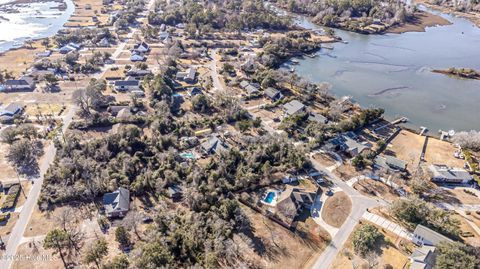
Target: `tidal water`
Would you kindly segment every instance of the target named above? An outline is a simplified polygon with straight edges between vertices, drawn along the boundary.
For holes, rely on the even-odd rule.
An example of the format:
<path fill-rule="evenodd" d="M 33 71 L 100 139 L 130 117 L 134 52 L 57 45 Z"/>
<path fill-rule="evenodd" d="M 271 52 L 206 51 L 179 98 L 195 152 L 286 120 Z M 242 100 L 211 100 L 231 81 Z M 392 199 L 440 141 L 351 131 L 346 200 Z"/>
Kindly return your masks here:
<path fill-rule="evenodd" d="M 302 58 L 296 68 L 297 74 L 315 82 L 329 82 L 332 86 L 332 92 L 337 96 L 350 96 L 363 107 L 375 106 L 385 108 L 387 118 L 391 119 L 404 116 L 409 119 L 408 127 L 415 128 L 425 126 L 433 133 L 443 130 L 480 130 L 480 81 L 453 78 L 440 74 L 431 73 L 431 69 L 443 69 L 451 67 L 467 67 L 480 70 L 480 30 L 467 20 L 442 14 L 441 15 L 453 23 L 446 26 L 428 27 L 425 32 L 415 32 L 399 34 L 365 35 L 335 29 L 336 34 L 349 43 L 334 43 L 334 50 L 322 49 L 316 58 Z M 322 29 L 304 17 L 297 17 L 298 24 L 308 29 Z"/>
<path fill-rule="evenodd" d="M 58 10 L 59 2 L 34 2 L 26 4 L 13 4 L 11 0 L 0 0 L 1 9 L 0 10 L 0 53 L 13 48 L 22 46 L 24 41 L 30 39 L 36 39 L 48 37 L 55 35 L 62 27 L 72 14 L 75 8 L 72 0 L 64 0 L 67 6 L 66 10 Z M 11 11 L 6 11 L 7 7 Z"/>

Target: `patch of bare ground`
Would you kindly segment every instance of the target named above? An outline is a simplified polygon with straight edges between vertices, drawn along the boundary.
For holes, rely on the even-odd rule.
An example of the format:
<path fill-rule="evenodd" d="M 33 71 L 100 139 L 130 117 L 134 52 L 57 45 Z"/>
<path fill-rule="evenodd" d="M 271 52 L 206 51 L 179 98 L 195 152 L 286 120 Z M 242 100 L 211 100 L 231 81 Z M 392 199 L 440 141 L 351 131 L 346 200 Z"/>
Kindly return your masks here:
<path fill-rule="evenodd" d="M 325 247 L 329 239 L 328 234 L 312 221 L 308 220 L 301 222 L 297 225 L 297 230 L 295 233 L 274 222 L 262 215 L 243 205 L 242 208 L 251 221 L 252 233 L 246 236 L 250 239 L 235 235 L 234 240 L 242 246 L 245 246 L 242 250 L 244 259 L 256 264 L 263 268 L 306 268 L 305 264 L 309 263 L 315 257 L 320 254 Z M 247 241 L 251 241 L 254 247 L 246 247 Z"/>
<path fill-rule="evenodd" d="M 354 166 L 349 163 L 344 163 L 344 164 L 340 166 L 334 170 L 334 174 L 342 179 L 342 180 L 347 181 L 354 177 L 362 175 L 364 175 L 367 170 L 362 170 L 364 171 L 357 170 Z"/>
<path fill-rule="evenodd" d="M 334 159 L 330 156 L 327 154 L 316 154 L 312 157 L 317 161 L 324 166 L 331 166 L 335 164 L 335 159 Z"/>
<path fill-rule="evenodd" d="M 399 33 L 397 34 L 408 32 L 424 32 L 427 27 L 446 25 L 452 24 L 448 20 L 438 15 L 423 11 L 419 11 L 415 13 L 414 19 L 406 23 L 388 29 L 387 32 L 390 33 Z"/>
<path fill-rule="evenodd" d="M 322 217 L 326 223 L 337 228 L 341 227 L 351 212 L 352 203 L 348 195 L 343 192 L 336 192 L 330 197 L 326 200 L 324 206 L 323 204 Z"/>
<path fill-rule="evenodd" d="M 376 197 L 380 197 L 386 200 L 391 201 L 398 199 L 398 194 L 390 187 L 382 182 L 368 178 L 358 182 L 353 185 L 353 188 L 364 194 L 368 196 Z"/>
<path fill-rule="evenodd" d="M 47 250 L 43 248 L 43 244 L 41 241 L 33 240 L 22 244 L 18 247 L 17 251 L 18 259 L 12 263 L 12 269 L 59 269 L 64 268 L 62 261 L 56 256 L 55 256 L 51 250 Z M 28 260 L 27 257 L 37 258 L 35 261 Z"/>
<path fill-rule="evenodd" d="M 409 171 L 411 173 L 417 170 L 420 157 L 425 139 L 426 138 L 410 131 L 402 130 L 392 141 L 387 147 L 384 153 L 387 155 L 393 156 L 407 162 L 407 168 Z"/>
<path fill-rule="evenodd" d="M 473 218 L 471 214 L 464 217 L 458 214 L 454 214 L 454 219 L 458 220 L 460 223 L 461 238 L 462 238 L 464 242 L 468 244 L 473 246 L 478 247 L 480 246 L 480 236 L 472 226 L 473 225 L 479 226 L 474 222 L 473 223 Z M 467 217 L 470 222 L 470 224 L 467 220 Z"/>
<path fill-rule="evenodd" d="M 431 164 L 444 164 L 452 167 L 456 167 L 463 168 L 465 161 L 454 157 L 454 154 L 457 149 L 453 144 L 448 142 L 433 138 L 429 138 L 428 141 L 425 156 L 425 161 Z"/>

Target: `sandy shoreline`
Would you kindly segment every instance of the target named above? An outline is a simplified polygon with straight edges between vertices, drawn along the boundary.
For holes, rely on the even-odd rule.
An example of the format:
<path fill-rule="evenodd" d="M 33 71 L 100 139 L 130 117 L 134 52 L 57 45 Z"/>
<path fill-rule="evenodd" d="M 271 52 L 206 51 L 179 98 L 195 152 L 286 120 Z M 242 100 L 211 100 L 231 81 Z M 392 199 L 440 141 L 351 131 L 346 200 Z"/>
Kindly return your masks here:
<path fill-rule="evenodd" d="M 464 18 L 472 22 L 473 23 L 478 27 L 480 27 L 480 13 L 475 13 L 471 12 L 469 13 L 461 12 L 453 10 L 448 7 L 440 6 L 428 3 L 428 1 L 424 0 L 415 0 L 413 1 L 417 4 L 421 4 L 433 10 L 439 11 L 443 13 L 449 14 L 454 16 Z"/>
<path fill-rule="evenodd" d="M 397 26 L 389 28 L 385 33 L 395 33 L 399 34 L 409 32 L 425 32 L 426 27 L 432 27 L 436 26 L 449 25 L 453 23 L 440 16 L 428 12 L 422 11 L 416 12 L 416 21 L 410 22 Z"/>

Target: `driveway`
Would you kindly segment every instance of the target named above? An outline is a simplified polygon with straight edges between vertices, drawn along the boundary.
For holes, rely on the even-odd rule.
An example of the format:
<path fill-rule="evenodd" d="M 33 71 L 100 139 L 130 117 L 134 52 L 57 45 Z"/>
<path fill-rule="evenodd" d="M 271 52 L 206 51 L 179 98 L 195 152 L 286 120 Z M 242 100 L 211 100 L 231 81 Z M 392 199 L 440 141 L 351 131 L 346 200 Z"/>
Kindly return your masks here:
<path fill-rule="evenodd" d="M 387 204 L 386 202 L 368 197 L 364 196 L 350 186 L 316 161 L 313 157 L 310 157 L 312 163 L 315 169 L 324 173 L 329 179 L 332 182 L 349 196 L 352 201 L 352 210 L 344 224 L 340 227 L 330 243 L 320 256 L 318 258 L 312 268 L 317 269 L 328 269 L 354 229 L 368 208 Z"/>

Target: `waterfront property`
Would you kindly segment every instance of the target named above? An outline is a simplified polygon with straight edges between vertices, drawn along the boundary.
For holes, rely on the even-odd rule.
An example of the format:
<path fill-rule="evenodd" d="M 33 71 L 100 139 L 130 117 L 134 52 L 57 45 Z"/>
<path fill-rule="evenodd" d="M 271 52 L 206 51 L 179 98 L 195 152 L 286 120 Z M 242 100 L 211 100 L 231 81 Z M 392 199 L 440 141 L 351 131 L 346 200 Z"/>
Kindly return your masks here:
<path fill-rule="evenodd" d="M 264 95 L 268 98 L 274 102 L 275 102 L 282 99 L 283 97 L 283 96 L 280 91 L 274 88 L 270 87 L 268 87 L 268 88 L 264 90 Z"/>
<path fill-rule="evenodd" d="M 416 244 L 420 246 L 425 246 L 423 245 L 431 246 L 435 246 L 442 242 L 446 241 L 447 242 L 451 242 L 453 241 L 449 238 L 424 226 L 419 224 L 420 225 L 417 225 L 414 231 L 412 241 Z"/>
<path fill-rule="evenodd" d="M 445 165 L 438 165 L 434 164 L 429 166 L 429 169 L 432 174 L 431 178 L 433 182 L 444 183 L 450 183 L 465 184 L 474 179 L 473 178 L 472 175 L 467 171 L 463 169 L 459 168 L 455 168 L 449 167 Z"/>
<path fill-rule="evenodd" d="M 293 100 L 283 105 L 283 109 L 285 113 L 286 117 L 287 116 L 297 115 L 306 111 L 306 106 L 299 101 L 297 100 Z"/>
<path fill-rule="evenodd" d="M 385 156 L 380 156 L 380 155 L 375 158 L 374 163 L 374 167 L 378 169 L 383 169 L 396 171 L 400 171 L 402 172 L 406 170 L 407 165 L 405 161 L 399 159 L 392 156 L 387 155 Z"/>
<path fill-rule="evenodd" d="M 352 133 L 348 133 L 346 134 L 341 134 L 330 140 L 328 142 L 325 146 L 328 150 L 339 150 L 351 157 L 355 157 L 361 153 L 365 150 L 370 148 L 370 145 L 358 142 L 355 138 L 355 137 Z"/>

